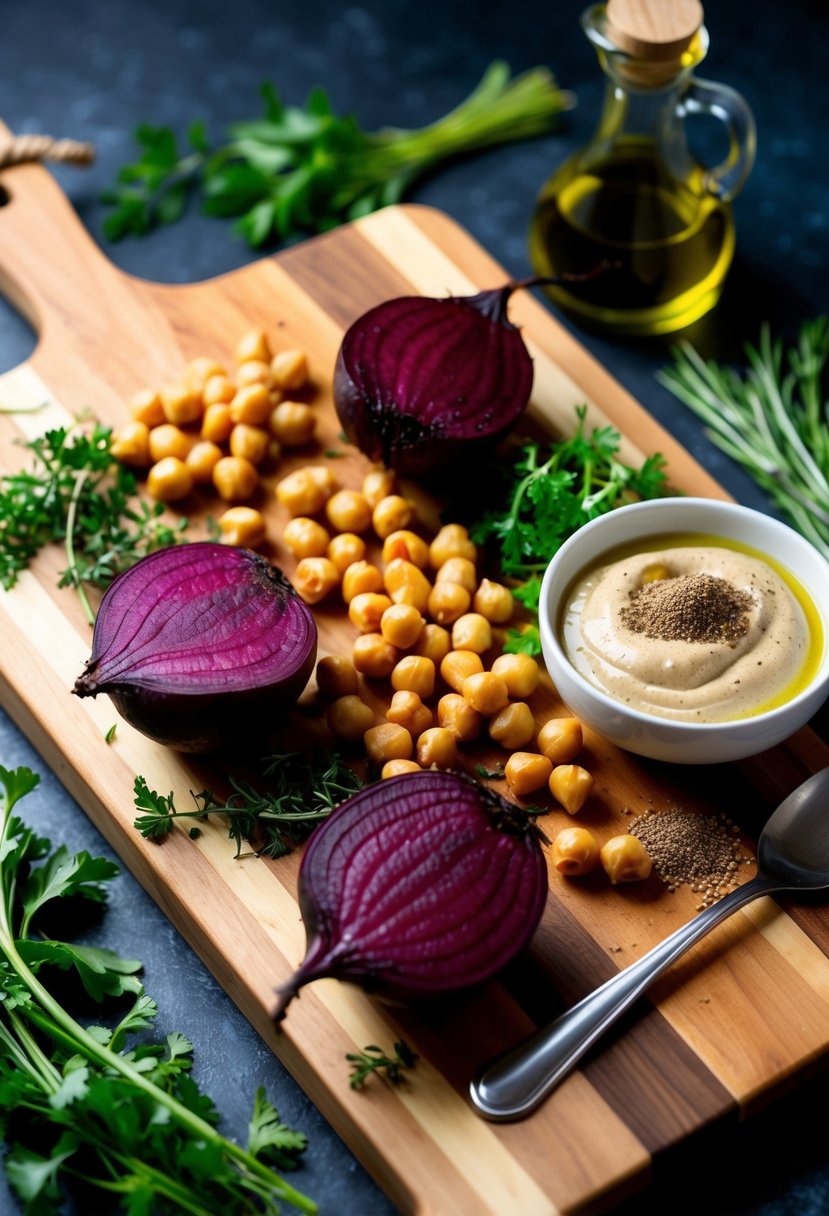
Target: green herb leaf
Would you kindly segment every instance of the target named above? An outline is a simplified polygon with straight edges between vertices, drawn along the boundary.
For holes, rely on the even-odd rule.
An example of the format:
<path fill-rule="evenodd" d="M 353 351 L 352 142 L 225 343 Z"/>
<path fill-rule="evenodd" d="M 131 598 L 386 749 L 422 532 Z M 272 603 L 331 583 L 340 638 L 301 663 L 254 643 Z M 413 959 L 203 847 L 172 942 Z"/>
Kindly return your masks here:
<path fill-rule="evenodd" d="M 474 92 L 451 113 L 422 129 L 409 131 L 389 127 L 373 134 L 363 133 L 352 115 L 337 116 L 326 91 L 316 86 L 302 106 L 283 105 L 272 83 L 262 85 L 263 117 L 230 126 L 218 147 L 211 147 L 203 122 L 190 123 L 187 133 L 188 152 L 180 152 L 175 134 L 169 127 L 141 123 L 134 134 L 141 153 L 135 162 L 120 169 L 116 183 L 101 197 L 112 209 L 103 224 L 108 240 L 143 235 L 159 224 L 173 222 L 182 212 L 191 193 L 199 190 L 205 214 L 238 219 L 233 229 L 253 247 L 327 229 L 400 200 L 422 175 L 449 159 L 498 144 L 543 135 L 554 128 L 562 112 L 574 104 L 573 95 L 561 90 L 547 68 L 538 67 L 512 78 L 505 62 L 492 62 Z"/>
<path fill-rule="evenodd" d="M 587 406 L 576 408 L 577 427 L 572 436 L 546 445 L 536 441 L 517 443 L 486 479 L 497 505 L 470 523 L 470 535 L 475 542 L 489 547 L 502 575 L 511 583 L 514 596 L 536 617 L 542 576 L 550 560 L 565 541 L 589 521 L 617 507 L 638 500 L 661 497 L 668 492 L 663 458 L 659 453 L 648 457 L 638 469 L 627 465 L 618 459 L 621 436 L 609 426 L 595 428 L 588 436 L 585 431 Z M 508 630 L 505 646 L 507 653 L 541 654 L 540 635 L 533 619 L 525 628 Z M 463 505 L 456 514 L 464 513 Z"/>
<path fill-rule="evenodd" d="M 253 1110 L 248 1131 L 248 1150 L 255 1157 L 266 1160 L 276 1168 L 285 1169 L 294 1169 L 299 1163 L 299 1159 L 307 1147 L 307 1137 L 302 1133 L 296 1132 L 282 1122 L 277 1111 L 267 1099 L 264 1087 L 256 1090 Z"/>
<path fill-rule="evenodd" d="M 419 1056 L 403 1040 L 393 1043 L 393 1057 L 386 1054 L 382 1048 L 376 1045 L 366 1046 L 362 1051 L 355 1053 L 346 1053 L 346 1060 L 351 1064 L 350 1087 L 354 1089 L 362 1089 L 369 1077 L 374 1073 L 393 1085 L 400 1085 L 405 1081 L 404 1072 L 413 1069 Z"/>

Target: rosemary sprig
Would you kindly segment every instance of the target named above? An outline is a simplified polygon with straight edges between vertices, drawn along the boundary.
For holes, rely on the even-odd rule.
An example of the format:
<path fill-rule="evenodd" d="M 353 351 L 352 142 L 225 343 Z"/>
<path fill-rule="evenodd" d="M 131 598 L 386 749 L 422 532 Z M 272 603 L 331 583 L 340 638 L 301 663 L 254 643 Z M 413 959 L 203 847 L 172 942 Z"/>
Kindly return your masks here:
<path fill-rule="evenodd" d="M 111 451 L 112 430 L 96 422 L 84 427 L 79 421 L 73 427 L 52 429 L 24 445 L 34 456 L 33 466 L 0 478 L 0 586 L 9 591 L 42 548 L 53 542 L 63 543 L 68 561 L 58 585 L 76 587 L 90 625 L 95 619 L 85 588 L 90 585 L 105 588 L 113 578 L 148 553 L 175 543 L 188 522 L 182 518 L 173 526 L 162 519 L 164 504 L 148 502 L 138 496 L 136 477 L 116 461 Z"/>
<path fill-rule="evenodd" d="M 789 522 L 829 558 L 829 403 L 825 396 L 824 381 L 829 354 L 829 316 L 820 316 L 801 324 L 796 344 L 785 351 L 782 339 L 773 337 L 769 325 L 763 325 L 758 345 L 745 344 L 747 366 L 739 370 L 703 359 L 688 342 L 680 344 L 674 351 L 674 365 L 657 373 L 658 380 L 706 422 L 706 432 L 711 441 L 743 467 L 767 493 Z"/>
<path fill-rule="evenodd" d="M 346 1059 L 352 1067 L 349 1083 L 352 1089 L 362 1089 L 370 1075 L 375 1074 L 385 1078 L 392 1085 L 401 1085 L 405 1079 L 403 1075 L 404 1071 L 414 1068 L 418 1056 L 405 1041 L 401 1040 L 394 1043 L 393 1048 L 394 1056 L 389 1056 L 378 1045 L 368 1045 L 360 1052 L 346 1053 Z"/>
<path fill-rule="evenodd" d="M 133 825 L 146 838 L 161 840 L 172 831 L 175 821 L 185 819 L 205 820 L 210 815 L 223 815 L 228 819 L 228 835 L 236 844 L 236 858 L 242 857 L 244 842 L 252 843 L 257 856 L 281 857 L 289 853 L 310 834 L 316 824 L 327 817 L 333 809 L 361 788 L 362 780 L 337 752 L 330 753 L 319 750 L 308 753 L 279 753 L 266 758 L 262 772 L 269 787 L 261 791 L 248 782 L 229 776 L 228 783 L 233 792 L 224 802 L 207 790 L 192 794 L 194 809 L 180 810 L 175 806 L 173 794 L 163 795 L 151 790 L 143 776 L 135 777 L 135 807 L 142 812 Z"/>

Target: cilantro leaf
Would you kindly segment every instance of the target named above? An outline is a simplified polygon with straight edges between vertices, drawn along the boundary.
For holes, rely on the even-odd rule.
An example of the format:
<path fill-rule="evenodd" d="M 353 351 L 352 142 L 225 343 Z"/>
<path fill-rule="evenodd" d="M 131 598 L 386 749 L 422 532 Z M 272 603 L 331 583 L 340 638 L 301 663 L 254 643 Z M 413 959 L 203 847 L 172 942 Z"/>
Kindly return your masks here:
<path fill-rule="evenodd" d="M 248 1149 L 254 1157 L 265 1160 L 279 1169 L 294 1169 L 299 1163 L 299 1159 L 307 1146 L 307 1137 L 302 1133 L 293 1130 L 282 1122 L 277 1111 L 267 1099 L 264 1088 L 260 1087 L 256 1091 L 253 1110 L 248 1130 Z"/>

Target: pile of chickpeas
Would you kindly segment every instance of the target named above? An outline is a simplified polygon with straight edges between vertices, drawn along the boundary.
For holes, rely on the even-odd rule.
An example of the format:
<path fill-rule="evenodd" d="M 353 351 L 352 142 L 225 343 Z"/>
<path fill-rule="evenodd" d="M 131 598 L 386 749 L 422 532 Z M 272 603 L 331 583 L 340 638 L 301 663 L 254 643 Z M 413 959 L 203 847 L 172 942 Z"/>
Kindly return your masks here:
<path fill-rule="evenodd" d="M 380 467 L 368 471 L 359 490 L 342 487 L 330 465 L 310 464 L 295 469 L 276 483 L 276 498 L 289 517 L 281 539 L 297 562 L 291 583 L 310 606 L 340 599 L 356 632 L 350 655 L 328 655 L 317 663 L 318 692 L 328 703 L 326 722 L 335 739 L 364 746 L 369 762 L 382 778 L 422 769 L 455 767 L 459 748 L 486 736 L 506 751 L 503 776 L 512 794 L 522 799 L 544 788 L 571 816 L 581 811 L 593 788 L 593 775 L 575 761 L 583 746 L 582 724 L 573 717 L 553 718 L 538 728 L 530 703 L 539 681 L 538 663 L 526 654 L 500 653 L 485 667 L 485 657 L 499 650 L 498 629 L 510 623 L 516 606 L 509 586 L 478 576 L 476 547 L 462 524 L 444 524 L 429 542 L 417 531 L 417 506 L 399 492 L 393 471 Z M 112 453 L 120 463 L 145 473 L 147 494 L 164 504 L 183 500 L 198 487 L 209 487 L 230 505 L 217 519 L 222 543 L 255 548 L 266 539 L 266 522 L 261 512 L 247 504 L 260 487 L 260 468 L 276 469 L 284 449 L 303 448 L 316 437 L 317 417 L 312 405 L 290 397 L 308 385 L 308 361 L 302 350 L 273 351 L 264 330 L 250 330 L 235 346 L 232 371 L 209 357 L 195 358 L 185 367 L 181 383 L 137 393 L 130 403 L 132 419 L 113 436 Z M 652 862 L 640 841 L 630 834 L 612 837 L 602 848 L 587 827 L 575 826 L 561 830 L 552 842 L 552 864 L 566 876 L 585 875 L 601 863 L 614 884 L 648 877 Z M 360 677 L 391 683 L 392 696 L 382 724 L 360 693 Z M 380 543 L 380 562 L 370 561 L 369 548 Z"/>
<path fill-rule="evenodd" d="M 315 410 L 305 401 L 291 399 L 290 395 L 306 388 L 309 362 L 301 350 L 272 351 L 267 334 L 259 328 L 245 333 L 236 346 L 232 370 L 208 356 L 194 359 L 185 367 L 182 382 L 137 393 L 130 402 L 131 420 L 113 436 L 112 453 L 120 463 L 146 473 L 146 490 L 151 497 L 166 504 L 183 500 L 198 487 L 208 487 L 230 505 L 217 519 L 223 544 L 255 547 L 265 539 L 266 525 L 262 513 L 248 504 L 260 486 L 260 467 L 277 467 L 284 448 L 302 447 L 314 438 L 317 422 Z"/>

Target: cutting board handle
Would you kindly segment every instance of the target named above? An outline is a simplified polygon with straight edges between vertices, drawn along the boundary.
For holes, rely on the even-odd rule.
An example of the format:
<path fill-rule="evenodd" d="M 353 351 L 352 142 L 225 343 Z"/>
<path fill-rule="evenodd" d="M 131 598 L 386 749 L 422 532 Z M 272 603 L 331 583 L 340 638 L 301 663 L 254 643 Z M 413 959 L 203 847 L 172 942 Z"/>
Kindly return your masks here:
<path fill-rule="evenodd" d="M 30 323 L 42 341 L 60 341 L 61 332 L 70 338 L 70 323 L 96 331 L 100 340 L 111 325 L 112 297 L 123 277 L 96 245 L 50 171 L 35 163 L 10 166 L 0 173 L 0 291 Z M 0 139 L 10 134 L 0 121 Z"/>

